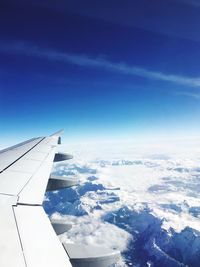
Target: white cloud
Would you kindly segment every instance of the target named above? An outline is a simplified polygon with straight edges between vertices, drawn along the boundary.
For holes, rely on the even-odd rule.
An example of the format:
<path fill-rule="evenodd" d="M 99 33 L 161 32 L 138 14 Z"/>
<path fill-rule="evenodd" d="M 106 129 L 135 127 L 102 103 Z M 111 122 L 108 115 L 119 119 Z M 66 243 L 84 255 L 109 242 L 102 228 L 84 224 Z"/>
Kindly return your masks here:
<path fill-rule="evenodd" d="M 133 237 L 129 233 L 121 229 L 116 226 L 102 221 L 98 217 L 92 216 L 73 217 L 75 216 L 62 216 L 60 217 L 55 214 L 52 218 L 61 218 L 60 219 L 71 223 L 73 226 L 67 233 L 60 236 L 61 242 L 70 242 L 82 244 L 87 245 L 91 245 L 102 246 L 106 248 L 115 249 L 122 251 L 127 247 L 129 240 Z"/>
<path fill-rule="evenodd" d="M 92 67 L 99 68 L 118 73 L 137 76 L 155 80 L 170 82 L 182 85 L 193 87 L 200 87 L 200 77 L 191 77 L 171 74 L 167 74 L 159 71 L 150 70 L 145 68 L 127 64 L 122 62 L 113 62 L 100 57 L 90 57 L 86 55 L 78 54 L 73 54 L 55 51 L 56 50 L 44 49 L 23 43 L 18 43 L 10 44 L 0 43 L 0 51 L 11 53 L 17 53 L 22 54 L 28 56 L 32 56 L 49 60 L 54 61 L 58 61 L 72 64 L 83 67 Z"/>
<path fill-rule="evenodd" d="M 177 146 L 173 146 L 174 150 L 170 153 L 165 150 L 161 151 L 157 147 L 151 148 L 150 152 L 147 146 L 144 154 L 144 148 L 138 146 L 134 147 L 128 143 L 122 152 L 119 147 L 114 148 L 108 146 L 102 147 L 101 151 L 91 152 L 88 148 L 82 149 L 80 153 L 74 153 L 74 158 L 71 163 L 56 165 L 56 171 L 62 175 L 66 172 L 74 170 L 80 177 L 81 183 L 79 187 L 65 191 L 58 191 L 56 195 L 49 195 L 49 202 L 58 203 L 55 207 L 56 212 L 51 216 L 57 219 L 65 220 L 73 224 L 72 229 L 60 237 L 62 241 L 83 244 L 87 244 L 102 245 L 109 248 L 115 248 L 122 251 L 128 249 L 128 255 L 132 255 L 136 249 L 145 251 L 151 255 L 158 257 L 165 257 L 169 262 L 166 266 L 170 266 L 170 259 L 174 261 L 172 257 L 169 259 L 167 254 L 170 250 L 170 246 L 177 249 L 181 253 L 184 248 L 188 251 L 188 255 L 184 259 L 185 262 L 191 258 L 195 261 L 199 257 L 196 253 L 195 247 L 200 247 L 200 232 L 199 220 L 200 216 L 199 183 L 200 166 L 199 149 L 192 152 L 178 151 Z M 70 199 L 74 196 L 74 192 L 80 201 L 79 207 L 76 200 L 73 204 L 76 211 L 76 216 L 72 216 L 65 212 Z M 133 243 L 138 237 L 146 242 Z M 84 210 L 88 213 L 82 217 L 78 212 Z M 109 148 L 110 154 L 106 155 Z M 65 210 L 62 214 L 62 206 Z M 152 247 L 155 242 L 156 248 Z M 136 259 L 141 263 L 140 258 Z M 129 263 L 133 263 L 131 258 Z M 158 266 L 155 261 L 155 266 Z"/>

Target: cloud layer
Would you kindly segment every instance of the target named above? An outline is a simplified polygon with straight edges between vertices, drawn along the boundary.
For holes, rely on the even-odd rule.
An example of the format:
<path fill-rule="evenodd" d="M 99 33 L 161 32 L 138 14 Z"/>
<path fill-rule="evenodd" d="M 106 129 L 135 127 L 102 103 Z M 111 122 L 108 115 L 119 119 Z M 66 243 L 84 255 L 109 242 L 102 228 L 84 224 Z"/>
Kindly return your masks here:
<path fill-rule="evenodd" d="M 178 267 L 189 266 L 198 267 L 200 258 L 200 228 L 199 224 L 200 212 L 199 188 L 200 166 L 199 152 L 194 152 L 190 155 L 184 152 L 174 151 L 170 153 L 156 154 L 151 153 L 160 150 L 156 147 L 150 151 L 146 150 L 145 154 L 141 152 L 142 148 L 132 148 L 131 154 L 128 144 L 123 153 L 118 150 L 117 154 L 110 148 L 111 153 L 108 158 L 105 147 L 100 157 L 98 153 L 91 154 L 91 160 L 85 159 L 89 152 L 88 148 L 77 154 L 72 162 L 67 164 L 58 164 L 55 169 L 56 175 L 68 175 L 77 176 L 80 180 L 80 185 L 76 187 L 47 193 L 44 205 L 46 211 L 52 218 L 66 221 L 73 224 L 73 228 L 60 237 L 61 241 L 83 244 L 92 244 L 120 250 L 126 266 L 159 266 L 166 267 L 171 266 Z M 138 150 L 143 156 L 136 155 Z M 123 263 L 117 266 L 124 266 Z"/>

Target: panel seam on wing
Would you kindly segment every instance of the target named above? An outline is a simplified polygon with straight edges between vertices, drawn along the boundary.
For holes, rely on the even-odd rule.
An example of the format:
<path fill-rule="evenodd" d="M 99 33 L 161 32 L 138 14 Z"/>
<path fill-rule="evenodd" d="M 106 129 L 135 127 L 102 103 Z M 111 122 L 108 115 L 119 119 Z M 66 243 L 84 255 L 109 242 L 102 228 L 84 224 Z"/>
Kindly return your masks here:
<path fill-rule="evenodd" d="M 18 235 L 21 247 L 24 261 L 25 265 L 28 266 L 26 260 L 23 247 L 22 240 L 21 239 L 19 230 L 18 225 L 16 218 L 16 217 L 13 206 L 12 205 L 12 209 L 14 217 L 15 222 Z"/>
<path fill-rule="evenodd" d="M 28 150 L 22 155 L 14 161 L 1 171 L 0 172 L 1 174 L 3 172 L 10 167 L 20 159 L 23 157 L 35 147 L 41 142 L 45 139 L 45 137 L 43 138 L 36 144 Z"/>

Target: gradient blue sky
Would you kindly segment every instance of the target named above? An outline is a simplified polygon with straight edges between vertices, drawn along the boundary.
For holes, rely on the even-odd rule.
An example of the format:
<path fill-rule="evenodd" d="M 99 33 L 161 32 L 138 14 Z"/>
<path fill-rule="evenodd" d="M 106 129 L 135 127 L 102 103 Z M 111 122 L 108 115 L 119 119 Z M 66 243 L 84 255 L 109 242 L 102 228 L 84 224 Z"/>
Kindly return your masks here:
<path fill-rule="evenodd" d="M 200 6 L 199 1 L 179 0 L 143 0 L 139 1 L 125 0 L 85 0 L 35 1 L 0 1 L 0 126 L 0 141 L 28 138 L 33 136 L 49 134 L 57 129 L 65 128 L 65 140 L 122 139 L 168 136 L 198 136 L 200 129 L 199 121 L 200 115 Z"/>

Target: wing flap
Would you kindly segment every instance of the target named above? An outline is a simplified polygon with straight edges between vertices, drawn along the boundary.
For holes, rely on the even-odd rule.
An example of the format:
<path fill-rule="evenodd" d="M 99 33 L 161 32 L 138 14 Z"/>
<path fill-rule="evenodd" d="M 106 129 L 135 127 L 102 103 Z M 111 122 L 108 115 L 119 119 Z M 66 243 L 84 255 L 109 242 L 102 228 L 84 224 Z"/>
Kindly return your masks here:
<path fill-rule="evenodd" d="M 20 192 L 27 180 L 27 179 L 31 177 L 31 174 L 22 172 L 15 172 L 8 170 L 6 170 L 6 171 L 0 174 L 0 194 L 6 194 L 10 195 L 17 196 L 18 192 Z"/>
<path fill-rule="evenodd" d="M 45 159 L 46 155 L 46 153 L 49 151 L 45 152 L 42 152 L 36 151 L 35 147 L 33 150 L 24 156 L 24 159 L 32 160 L 43 161 Z"/>
<path fill-rule="evenodd" d="M 32 174 L 33 173 L 38 169 L 41 164 L 41 161 L 38 160 L 26 159 L 23 157 L 14 164 L 9 168 L 10 171 L 19 172 L 21 171 Z"/>
<path fill-rule="evenodd" d="M 17 199 L 16 198 L 16 197 L 1 195 L 0 198 L 0 209 L 1 213 L 0 228 L 0 266 L 3 267 L 11 267 L 15 266 L 20 267 L 26 267 L 21 244 L 20 241 L 17 229 L 17 227 L 13 211 L 13 204 L 16 204 Z"/>
<path fill-rule="evenodd" d="M 55 153 L 53 149 L 48 155 L 38 170 L 31 178 L 27 184 L 19 194 L 19 198 L 18 203 L 40 205 L 42 205 L 44 197 L 45 192 L 49 178 L 49 174 L 50 174 L 52 168 L 52 164 L 54 157 Z"/>
<path fill-rule="evenodd" d="M 30 199 L 27 202 L 33 203 L 33 201 L 37 202 L 33 204 L 42 204 L 42 202 L 49 177 L 52 165 L 55 152 L 55 145 L 56 147 L 58 136 L 51 136 L 53 137 L 40 138 L 24 144 L 8 149 L 0 154 L 3 158 L 7 159 L 9 152 L 10 154 L 14 153 L 12 160 L 16 160 L 6 169 L 0 173 L 0 193 L 4 194 L 8 194 L 18 196 L 21 192 L 21 199 L 22 203 L 26 203 L 26 198 Z M 16 158 L 16 155 L 14 152 L 16 149 L 22 152 L 17 155 L 21 155 L 20 158 Z M 25 150 L 25 146 L 29 150 L 24 154 Z M 12 161 L 7 161 L 7 165 L 9 163 Z M 27 187 L 26 191 L 23 189 Z M 31 183 L 30 181 L 36 181 Z M 21 191 L 25 191 L 22 194 Z M 27 190 L 30 189 L 30 192 Z"/>
<path fill-rule="evenodd" d="M 14 207 L 14 210 L 19 231 L 20 236 L 23 246 L 24 253 L 27 265 L 27 267 L 45 267 L 43 266 L 53 267 L 57 266 L 62 267 L 71 267 L 68 257 L 62 245 L 54 232 L 49 220 L 42 207 L 38 206 L 29 206 L 19 205 L 16 207 Z"/>

